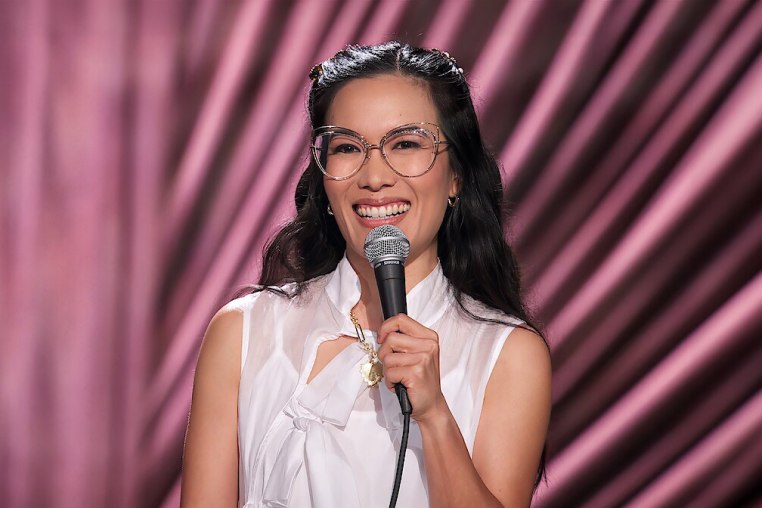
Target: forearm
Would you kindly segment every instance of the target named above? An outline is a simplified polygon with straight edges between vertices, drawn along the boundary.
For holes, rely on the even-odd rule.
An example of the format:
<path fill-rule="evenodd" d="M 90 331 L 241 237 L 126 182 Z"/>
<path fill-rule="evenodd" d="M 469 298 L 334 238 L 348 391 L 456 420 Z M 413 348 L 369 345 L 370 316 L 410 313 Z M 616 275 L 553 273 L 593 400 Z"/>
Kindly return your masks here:
<path fill-rule="evenodd" d="M 430 503 L 430 507 L 435 508 L 472 506 L 489 507 L 502 507 L 501 503 L 488 489 L 475 468 L 457 423 L 446 404 L 435 416 L 418 422 L 422 436 L 425 465 Z"/>

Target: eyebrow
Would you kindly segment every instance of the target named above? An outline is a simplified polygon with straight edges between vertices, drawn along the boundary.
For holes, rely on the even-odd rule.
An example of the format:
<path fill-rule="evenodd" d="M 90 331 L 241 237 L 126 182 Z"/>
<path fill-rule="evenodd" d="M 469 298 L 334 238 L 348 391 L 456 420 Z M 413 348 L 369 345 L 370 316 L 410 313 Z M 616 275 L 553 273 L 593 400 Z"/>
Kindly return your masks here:
<path fill-rule="evenodd" d="M 402 123 L 385 131 L 378 139 L 381 139 L 390 133 L 400 129 L 408 127 L 411 128 L 418 127 L 437 133 L 431 129 L 425 129 L 427 125 L 434 127 L 438 130 L 442 128 L 437 123 L 431 122 L 421 121 L 419 122 L 412 122 Z M 353 133 L 366 140 L 369 138 L 363 134 L 351 128 L 333 124 L 327 124 L 313 129 L 313 133 L 318 130 L 330 128 L 339 129 Z"/>

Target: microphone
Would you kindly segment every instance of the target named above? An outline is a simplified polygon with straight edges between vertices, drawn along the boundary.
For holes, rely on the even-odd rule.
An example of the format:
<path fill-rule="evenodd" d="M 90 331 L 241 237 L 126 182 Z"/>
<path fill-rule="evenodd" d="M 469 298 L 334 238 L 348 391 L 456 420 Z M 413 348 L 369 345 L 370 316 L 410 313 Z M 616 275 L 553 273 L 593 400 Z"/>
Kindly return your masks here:
<path fill-rule="evenodd" d="M 400 228 L 389 224 L 376 227 L 368 233 L 364 246 L 365 256 L 373 267 L 380 297 L 384 320 L 401 313 L 407 314 L 404 265 L 410 250 L 410 243 Z M 397 383 L 395 389 L 403 414 L 409 414 L 413 411 L 403 384 Z"/>
<path fill-rule="evenodd" d="M 407 314 L 404 265 L 410 250 L 410 244 L 402 230 L 395 226 L 386 224 L 372 229 L 367 236 L 364 246 L 365 256 L 373 267 L 380 297 L 384 319 L 388 318 L 401 313 Z M 394 388 L 400 404 L 403 420 L 403 424 L 400 445 L 390 503 L 390 508 L 395 508 L 400 488 L 408 439 L 410 418 L 412 409 L 405 386 L 401 383 L 397 383 Z"/>

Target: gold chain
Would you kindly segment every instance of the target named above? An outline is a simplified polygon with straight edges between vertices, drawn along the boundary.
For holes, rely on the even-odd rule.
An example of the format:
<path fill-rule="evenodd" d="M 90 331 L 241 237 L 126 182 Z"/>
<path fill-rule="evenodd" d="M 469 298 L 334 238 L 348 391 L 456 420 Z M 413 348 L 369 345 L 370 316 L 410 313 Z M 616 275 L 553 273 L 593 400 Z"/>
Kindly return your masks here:
<path fill-rule="evenodd" d="M 363 378 L 370 387 L 375 386 L 383 377 L 383 367 L 378 358 L 377 352 L 373 348 L 368 342 L 365 337 L 361 326 L 352 309 L 350 311 L 350 319 L 355 327 L 360 347 L 368 354 L 368 361 L 362 364 L 360 367 L 361 374 Z"/>

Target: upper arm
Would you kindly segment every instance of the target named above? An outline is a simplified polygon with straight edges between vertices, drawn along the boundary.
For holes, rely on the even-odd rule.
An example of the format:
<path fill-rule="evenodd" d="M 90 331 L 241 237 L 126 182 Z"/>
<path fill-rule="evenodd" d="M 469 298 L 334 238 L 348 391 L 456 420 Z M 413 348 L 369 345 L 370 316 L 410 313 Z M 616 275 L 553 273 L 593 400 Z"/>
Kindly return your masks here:
<path fill-rule="evenodd" d="M 195 374 L 191 410 L 186 438 L 183 461 L 183 476 L 181 494 L 181 505 L 185 507 L 200 506 L 237 506 L 238 492 L 237 398 L 240 375 L 242 328 L 243 318 L 238 309 L 223 308 L 212 319 L 204 337 Z"/>
<path fill-rule="evenodd" d="M 536 334 L 528 330 L 517 328 L 511 332 L 503 347 L 487 384 L 482 411 L 475 439 L 473 458 L 474 466 L 487 487 L 505 506 L 529 506 L 549 423 L 551 403 L 551 368 L 549 352 L 543 340 Z"/>

